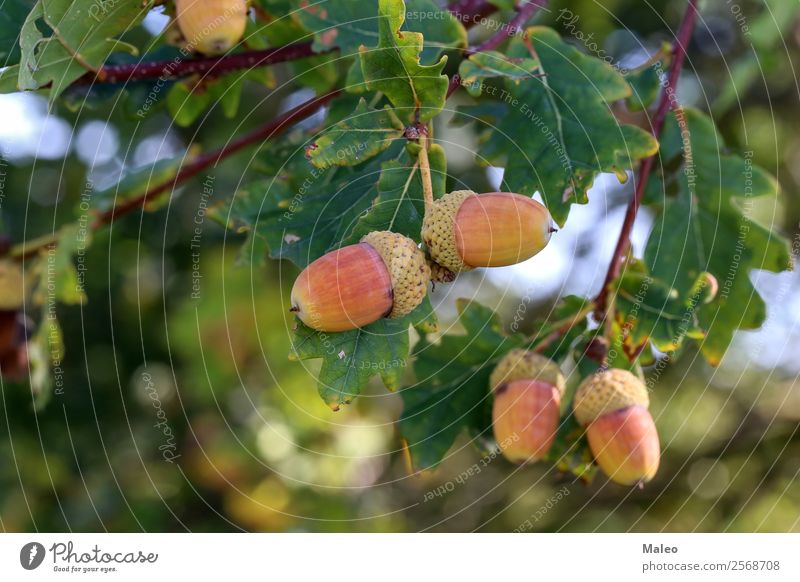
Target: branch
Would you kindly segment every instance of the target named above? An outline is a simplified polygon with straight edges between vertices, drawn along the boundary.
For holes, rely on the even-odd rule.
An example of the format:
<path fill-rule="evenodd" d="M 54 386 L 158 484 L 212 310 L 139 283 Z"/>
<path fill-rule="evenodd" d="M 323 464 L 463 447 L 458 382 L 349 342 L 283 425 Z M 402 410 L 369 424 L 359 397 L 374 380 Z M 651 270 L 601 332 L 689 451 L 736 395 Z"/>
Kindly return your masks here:
<path fill-rule="evenodd" d="M 218 149 L 201 155 L 179 169 L 175 177 L 155 185 L 140 196 L 133 198 L 98 215 L 91 225 L 92 230 L 96 230 L 112 222 L 117 218 L 145 206 L 148 200 L 166 191 L 174 188 L 224 159 L 253 144 L 268 140 L 295 123 L 310 116 L 325 104 L 342 93 L 342 89 L 336 89 L 306 102 L 278 116 L 263 126 L 232 141 Z M 19 245 L 11 250 L 11 257 L 18 260 L 33 256 L 43 249 L 58 244 L 57 233 Z"/>
<path fill-rule="evenodd" d="M 602 288 L 596 300 L 596 314 L 607 317 L 608 300 L 611 284 L 619 276 L 624 258 L 630 244 L 630 237 L 646 186 L 658 155 L 658 152 L 642 161 L 634 194 L 628 206 L 622 227 Z M 667 112 L 671 109 L 677 109 L 679 105 L 676 98 L 676 87 L 685 59 L 687 50 L 696 21 L 697 13 L 696 0 L 689 0 L 687 7 L 672 47 L 673 58 L 666 83 L 663 88 L 658 108 L 654 115 L 651 130 L 654 137 L 659 141 L 663 129 Z"/>
<path fill-rule="evenodd" d="M 466 48 L 464 52 L 465 58 L 479 52 L 494 50 L 507 39 L 522 32 L 524 27 L 527 22 L 539 9 L 544 7 L 548 2 L 548 0 L 521 0 L 517 8 L 517 12 L 514 18 L 507 24 L 502 25 L 498 31 L 478 46 Z M 447 93 L 448 97 L 452 95 L 461 84 L 461 79 L 459 74 L 455 73 L 450 80 Z"/>
<path fill-rule="evenodd" d="M 256 68 L 333 52 L 338 49 L 334 48 L 323 51 L 313 51 L 311 42 L 289 44 L 271 48 L 210 57 L 177 58 L 163 61 L 144 61 L 131 64 L 103 66 L 97 74 L 90 72 L 76 80 L 74 85 L 91 85 L 99 83 L 117 84 L 137 80 L 158 79 L 169 80 L 195 74 L 216 76 L 235 71 Z"/>
<path fill-rule="evenodd" d="M 131 81 L 156 79 L 171 80 L 191 75 L 218 76 L 231 72 L 272 65 L 314 56 L 329 54 L 338 50 L 338 46 L 322 51 L 315 51 L 312 47 L 312 42 L 297 42 L 281 46 L 260 50 L 255 50 L 210 57 L 205 56 L 157 61 L 144 61 L 137 63 L 118 65 L 105 65 L 96 72 L 88 72 L 76 81 L 74 85 L 118 84 Z M 449 11 L 460 21 L 465 28 L 470 28 L 479 23 L 483 18 L 496 11 L 497 7 L 486 0 L 459 0 L 448 7 Z"/>

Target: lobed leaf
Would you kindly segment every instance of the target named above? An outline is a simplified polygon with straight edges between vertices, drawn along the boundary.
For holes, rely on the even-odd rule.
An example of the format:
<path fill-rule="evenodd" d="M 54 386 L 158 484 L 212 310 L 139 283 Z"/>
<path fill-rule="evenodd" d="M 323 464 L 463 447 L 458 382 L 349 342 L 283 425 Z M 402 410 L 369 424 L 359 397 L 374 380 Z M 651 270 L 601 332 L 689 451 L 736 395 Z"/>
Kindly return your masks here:
<path fill-rule="evenodd" d="M 447 60 L 444 56 L 434 65 L 420 65 L 420 56 L 423 46 L 423 34 L 400 30 L 407 15 L 404 0 L 379 0 L 378 45 L 371 48 L 362 45 L 359 50 L 362 70 L 367 89 L 382 92 L 391 102 L 400 117 L 410 121 L 425 122 L 437 115 L 444 106 L 449 79 L 442 73 Z"/>
<path fill-rule="evenodd" d="M 793 268 L 788 242 L 784 237 L 749 218 L 750 209 L 756 199 L 764 200 L 777 197 L 779 188 L 774 178 L 753 164 L 751 159 L 725 153 L 724 144 L 711 119 L 697 110 L 688 109 L 669 116 L 662 138 L 662 167 L 667 168 L 667 176 L 661 176 L 660 184 L 677 183 L 677 192 L 671 196 L 662 191 L 660 198 L 650 189 L 647 202 L 663 204 L 663 213 L 657 221 L 646 248 L 645 261 L 652 275 L 676 290 L 681 298 L 689 295 L 701 275 L 707 271 L 717 279 L 719 290 L 715 299 L 707 305 L 694 305 L 699 324 L 706 334 L 700 345 L 704 357 L 713 365 L 718 364 L 737 329 L 754 329 L 760 327 L 766 318 L 766 306 L 749 279 L 750 270 L 757 269 L 778 272 Z"/>
<path fill-rule="evenodd" d="M 512 41 L 507 52 L 509 58 L 538 58 L 540 76 L 521 81 L 517 78 L 506 79 L 505 88 L 494 95 L 502 105 L 502 112 L 494 111 L 495 123 L 483 133 L 483 142 L 479 150 L 479 159 L 485 163 L 505 167 L 504 188 L 527 195 L 539 191 L 557 224 L 564 225 L 571 203 L 586 203 L 588 190 L 599 172 L 614 172 L 622 182 L 635 162 L 656 153 L 658 144 L 652 135 L 632 125 L 619 125 L 611 111 L 610 104 L 631 95 L 631 89 L 621 74 L 605 61 L 584 54 L 566 42 L 552 29 L 536 25 Z M 469 108 L 462 110 L 462 114 L 470 115 Z"/>

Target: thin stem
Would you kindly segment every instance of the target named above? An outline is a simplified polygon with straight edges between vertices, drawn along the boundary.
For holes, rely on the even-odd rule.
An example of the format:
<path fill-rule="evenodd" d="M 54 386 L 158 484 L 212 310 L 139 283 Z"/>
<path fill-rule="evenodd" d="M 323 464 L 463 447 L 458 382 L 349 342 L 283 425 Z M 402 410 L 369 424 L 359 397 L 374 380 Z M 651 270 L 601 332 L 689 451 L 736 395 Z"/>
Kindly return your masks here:
<path fill-rule="evenodd" d="M 434 201 L 431 173 L 428 155 L 429 139 L 426 131 L 422 131 L 419 139 L 420 151 L 418 155 L 423 191 L 424 205 L 426 214 L 432 206 Z"/>
<path fill-rule="evenodd" d="M 175 177 L 155 185 L 140 196 L 133 198 L 97 215 L 90 227 L 96 230 L 112 222 L 117 218 L 145 206 L 148 200 L 175 187 L 226 158 L 253 144 L 265 141 L 280 133 L 292 124 L 308 117 L 325 104 L 340 94 L 343 90 L 337 89 L 308 101 L 280 115 L 261 127 L 234 140 L 219 149 L 200 155 L 180 169 Z M 12 249 L 11 255 L 18 260 L 35 255 L 43 249 L 58 244 L 58 236 L 54 234 L 24 243 Z"/>
<path fill-rule="evenodd" d="M 612 283 L 619 276 L 624 258 L 630 245 L 630 237 L 643 195 L 658 155 L 657 153 L 643 160 L 639 171 L 634 194 L 628 205 L 624 221 L 602 288 L 596 300 L 597 314 L 605 318 L 610 314 L 609 306 L 614 302 L 609 297 Z M 685 59 L 687 50 L 697 18 L 697 9 L 696 0 L 689 0 L 687 7 L 672 47 L 673 58 L 669 71 L 667 80 L 662 90 L 660 101 L 652 122 L 652 133 L 657 140 L 660 139 L 668 110 L 679 108 L 675 92 Z"/>
<path fill-rule="evenodd" d="M 521 0 L 517 8 L 517 12 L 515 16 L 508 24 L 501 26 L 499 30 L 489 38 L 479 45 L 465 49 L 464 54 L 466 58 L 476 53 L 495 49 L 507 39 L 522 32 L 525 25 L 536 12 L 547 4 L 549 0 Z M 450 80 L 447 93 L 448 97 L 452 95 L 461 84 L 461 79 L 459 74 L 455 73 Z"/>

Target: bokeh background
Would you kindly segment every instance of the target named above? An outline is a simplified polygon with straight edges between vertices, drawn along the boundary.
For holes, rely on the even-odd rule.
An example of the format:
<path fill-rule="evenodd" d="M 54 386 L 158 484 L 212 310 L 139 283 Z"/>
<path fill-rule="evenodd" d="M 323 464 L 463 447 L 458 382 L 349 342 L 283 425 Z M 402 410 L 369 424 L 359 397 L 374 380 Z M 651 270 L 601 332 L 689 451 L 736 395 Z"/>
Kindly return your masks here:
<path fill-rule="evenodd" d="M 289 362 L 290 336 L 287 297 L 296 268 L 275 262 L 257 270 L 236 265 L 241 238 L 204 219 L 199 204 L 206 175 L 176 190 L 168 206 L 156 212 L 130 215 L 96 236 L 85 257 L 88 305 L 57 308 L 65 334 L 64 391 L 39 408 L 27 384 L 0 384 L 0 531 L 512 531 L 800 531 L 800 278 L 797 273 L 750 274 L 768 303 L 769 319 L 760 331 L 740 333 L 719 369 L 712 369 L 691 351 L 659 377 L 652 407 L 662 440 L 663 458 L 658 478 L 642 490 L 626 490 L 598 478 L 588 486 L 545 465 L 519 469 L 498 458 L 484 459 L 463 435 L 436 473 L 409 476 L 393 423 L 401 412 L 401 399 L 376 383 L 352 406 L 334 414 L 316 395 L 315 362 Z M 216 109 L 189 129 L 175 127 L 163 111 L 139 123 L 111 98 L 74 111 L 65 103 L 48 112 L 46 98 L 35 94 L 0 95 L 1 206 L 6 225 L 16 242 L 53 231 L 53 227 L 72 220 L 87 178 L 99 189 L 156 160 L 182 155 L 191 143 L 220 144 L 242 129 Z M 715 0 L 701 3 L 701 16 L 679 88 L 680 101 L 711 112 L 733 151 L 753 151 L 754 161 L 778 177 L 784 192 L 779 207 L 755 208 L 756 216 L 798 241 L 800 217 L 800 137 L 797 75 L 800 4 L 794 0 Z M 529 321 L 547 312 L 560 294 L 594 295 L 601 284 L 631 191 L 611 177 L 597 180 L 588 206 L 573 209 L 568 223 L 542 255 L 518 266 L 466 274 L 454 286 L 438 286 L 433 298 L 444 329 L 455 333 L 455 298 L 468 296 L 497 309 L 508 323 L 522 301 Z M 635 66 L 660 47 L 684 10 L 681 2 L 625 0 L 554 1 L 541 21 L 565 32 L 556 18 L 562 7 L 581 17 L 579 27 L 622 66 Z M 443 114 L 436 137 L 447 149 L 450 174 L 478 189 L 498 185 L 501 173 L 474 165 L 475 135 L 469 129 L 449 127 Z M 274 93 L 255 86 L 246 89 L 240 109 L 265 120 L 312 95 L 289 81 Z M 249 151 L 212 168 L 214 194 L 230 194 L 260 156 Z M 141 43 L 161 31 L 166 17 L 154 12 L 132 36 Z M 653 220 L 643 211 L 634 234 L 634 251 L 641 252 Z M 197 217 L 203 222 L 200 249 L 191 248 Z M 193 271 L 202 275 L 200 299 L 192 297 Z M 467 479 L 456 479 L 477 462 L 482 470 Z M 477 40 L 491 32 L 478 26 L 469 35 Z M 290 69 L 274 67 L 278 79 L 288 80 Z M 467 99 L 458 94 L 447 107 Z"/>

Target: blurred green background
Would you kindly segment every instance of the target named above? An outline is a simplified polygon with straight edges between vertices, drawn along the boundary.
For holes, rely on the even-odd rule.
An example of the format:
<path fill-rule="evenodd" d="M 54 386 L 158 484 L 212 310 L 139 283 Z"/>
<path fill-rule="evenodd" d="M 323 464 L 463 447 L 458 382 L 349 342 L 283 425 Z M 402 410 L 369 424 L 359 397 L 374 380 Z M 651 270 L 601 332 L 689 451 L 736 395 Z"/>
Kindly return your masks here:
<path fill-rule="evenodd" d="M 175 191 L 171 203 L 157 212 L 129 216 L 96 236 L 86 256 L 87 306 L 57 309 L 65 333 L 64 392 L 36 411 L 27 385 L 2 381 L 0 430 L 0 531 L 422 531 L 800 531 L 800 383 L 800 280 L 796 273 L 752 275 L 769 306 L 769 320 L 759 332 L 740 333 L 720 369 L 711 369 L 690 351 L 660 376 L 651 407 L 662 439 L 663 459 L 658 478 L 642 490 L 626 490 L 598 478 L 588 486 L 543 465 L 519 469 L 496 457 L 484 461 L 464 435 L 436 473 L 410 476 L 394 426 L 402 401 L 376 383 L 353 405 L 335 414 L 318 398 L 315 382 L 316 362 L 290 362 L 288 292 L 297 269 L 274 261 L 262 270 L 238 267 L 235 255 L 242 240 L 204 218 L 199 204 L 206 175 Z M 753 151 L 754 161 L 778 177 L 785 193 L 780 208 L 756 209 L 760 217 L 797 241 L 800 216 L 800 130 L 797 120 L 798 3 L 794 1 L 705 1 L 679 92 L 682 102 L 711 111 L 733 151 Z M 209 148 L 230 138 L 238 126 L 216 110 L 189 129 L 173 126 L 163 111 L 140 123 L 110 99 L 74 112 L 62 104 L 49 116 L 42 96 L 0 95 L 3 215 L 15 241 L 33 238 L 73 219 L 87 176 L 99 188 L 138 166 L 181 153 L 194 141 Z M 598 288 L 630 191 L 605 181 L 595 187 L 594 203 L 577 211 L 548 256 L 510 269 L 472 273 L 433 295 L 445 331 L 455 332 L 455 298 L 472 297 L 499 310 L 508 322 L 522 299 L 529 320 L 545 315 L 559 293 L 590 293 Z M 563 7 L 580 16 L 578 28 L 593 37 L 617 62 L 635 64 L 669 38 L 667 26 L 679 22 L 683 2 L 555 1 L 541 21 L 565 32 L 557 16 Z M 475 136 L 442 124 L 436 136 L 447 146 L 450 174 L 477 187 L 490 188 L 498 176 L 472 164 Z M 265 88 L 248 87 L 240 109 L 265 120 L 302 97 L 292 84 L 265 99 Z M 214 198 L 229 194 L 260 157 L 250 150 L 212 169 Z M 633 241 L 640 250 L 650 224 L 644 214 Z M 191 247 L 197 218 L 203 225 L 199 250 Z M 199 299 L 192 297 L 193 271 L 201 274 Z M 481 470 L 466 479 L 459 477 L 477 462 Z M 477 40 L 489 32 L 479 27 L 469 34 Z M 276 66 L 278 78 L 290 73 Z"/>

